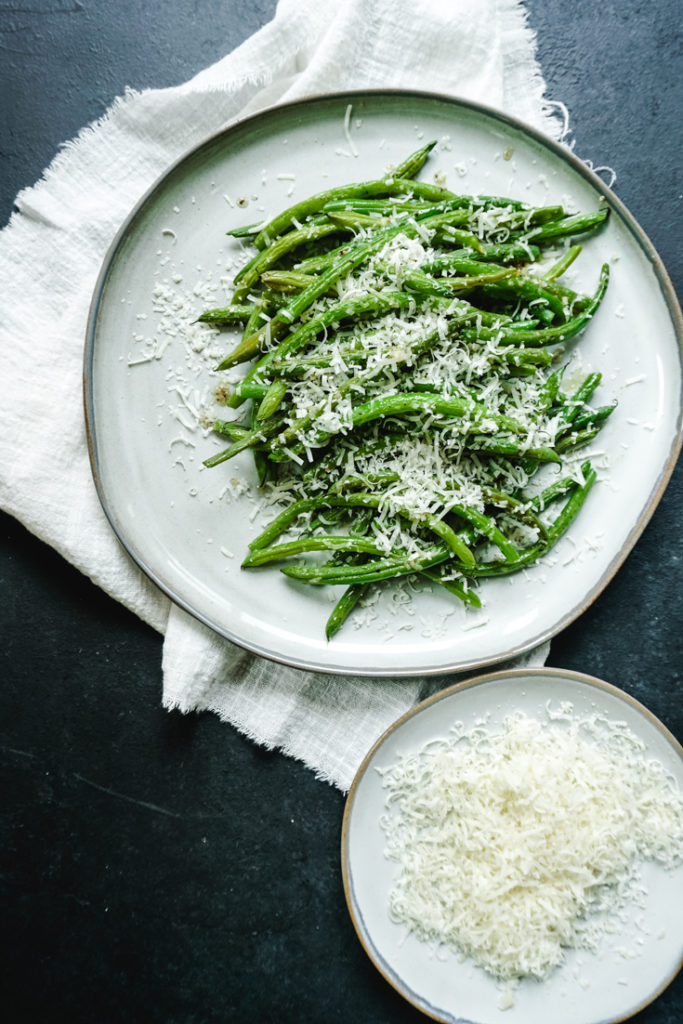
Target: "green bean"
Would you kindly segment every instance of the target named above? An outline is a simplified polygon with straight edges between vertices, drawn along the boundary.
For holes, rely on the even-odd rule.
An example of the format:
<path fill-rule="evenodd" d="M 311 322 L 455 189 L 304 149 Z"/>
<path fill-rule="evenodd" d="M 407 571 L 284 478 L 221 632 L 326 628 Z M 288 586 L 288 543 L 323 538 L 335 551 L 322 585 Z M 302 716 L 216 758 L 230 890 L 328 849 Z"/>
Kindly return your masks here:
<path fill-rule="evenodd" d="M 263 249 L 278 236 L 289 229 L 295 221 L 302 222 L 313 214 L 319 212 L 328 203 L 335 200 L 349 198 L 362 198 L 374 196 L 385 196 L 408 193 L 437 202 L 442 200 L 455 198 L 454 194 L 439 186 L 418 182 L 408 178 L 404 179 L 392 177 L 384 179 L 364 182 L 327 190 L 293 205 L 273 219 L 261 230 L 253 241 L 257 249 Z"/>
<path fill-rule="evenodd" d="M 607 207 L 592 214 L 579 214 L 560 218 L 543 224 L 527 233 L 526 238 L 535 243 L 544 242 L 563 237 L 586 233 L 601 225 L 607 219 L 609 211 Z"/>
<path fill-rule="evenodd" d="M 218 325 L 230 324 L 242 321 L 248 321 L 254 310 L 254 305 L 232 304 L 226 307 L 213 309 L 205 311 L 197 318 L 199 322 Z"/>
<path fill-rule="evenodd" d="M 552 355 L 545 349 L 527 349 L 510 348 L 499 351 L 500 357 L 506 359 L 514 365 L 547 366 L 551 364 L 553 360 Z"/>
<path fill-rule="evenodd" d="M 470 587 L 468 587 L 461 581 L 446 578 L 436 570 L 427 568 L 421 571 L 421 575 L 434 582 L 455 595 L 464 603 L 477 608 L 481 608 L 482 604 L 481 600 L 474 590 Z"/>
<path fill-rule="evenodd" d="M 256 224 L 248 225 L 227 230 L 226 235 L 238 238 L 246 237 L 257 234 L 263 225 L 262 221 Z"/>
<path fill-rule="evenodd" d="M 297 292 L 302 290 L 313 282 L 315 276 L 294 270 L 266 271 L 261 275 L 262 283 L 278 291 L 287 292 Z"/>
<path fill-rule="evenodd" d="M 402 179 L 410 179 L 415 177 L 423 167 L 433 149 L 436 145 L 436 140 L 432 140 L 399 163 L 393 171 L 393 176 Z"/>
<path fill-rule="evenodd" d="M 369 486 L 384 485 L 398 481 L 401 478 L 397 472 L 385 471 L 387 472 L 371 473 L 356 476 L 346 475 L 341 478 L 334 484 L 330 490 L 335 493 L 341 493 L 345 491 L 367 488 Z"/>
<path fill-rule="evenodd" d="M 263 486 L 269 477 L 271 472 L 270 465 L 262 448 L 259 444 L 251 447 L 254 466 L 259 486 Z M 250 423 L 252 432 L 259 425 L 258 414 L 259 410 L 255 404 L 252 404 L 250 416 Z M 236 438 L 234 443 L 238 443 L 240 439 Z"/>
<path fill-rule="evenodd" d="M 281 568 L 281 572 L 291 578 L 314 585 L 365 584 L 421 572 L 449 559 L 449 549 L 444 547 L 440 549 L 433 548 L 421 555 L 410 558 L 406 556 L 374 560 L 357 567 L 322 566 L 318 567 L 294 566 Z"/>
<path fill-rule="evenodd" d="M 481 270 L 476 272 L 473 276 L 442 278 L 435 278 L 420 270 L 410 271 L 404 275 L 404 285 L 411 290 L 424 294 L 433 294 L 447 297 L 455 292 L 467 291 L 486 283 L 495 282 L 507 277 L 515 271 L 509 268 L 496 266 L 490 269 L 488 264 L 480 264 Z"/>
<path fill-rule="evenodd" d="M 335 261 L 348 253 L 352 246 L 353 242 L 346 242 L 346 243 L 320 255 L 309 257 L 296 263 L 295 268 L 299 272 L 307 274 L 317 274 L 330 267 Z"/>
<path fill-rule="evenodd" d="M 411 411 L 416 412 L 422 409 L 428 412 L 461 416 L 471 413 L 480 420 L 485 419 L 505 429 L 522 431 L 521 426 L 511 418 L 491 413 L 471 399 L 448 398 L 430 394 L 389 395 L 379 400 L 364 403 L 353 410 L 350 427 L 354 429 L 380 417 L 404 414 Z M 280 450 L 299 439 L 302 432 L 310 427 L 327 406 L 324 401 L 317 405 L 306 415 L 295 420 L 281 433 L 277 440 Z M 434 346 L 442 337 L 442 330 L 438 327 L 406 348 L 397 363 L 408 363 Z M 349 380 L 338 388 L 338 397 L 342 397 L 364 380 L 360 377 Z M 316 443 L 326 443 L 331 435 L 321 430 Z M 453 329 L 456 325 L 452 323 L 447 326 L 447 330 Z"/>
<path fill-rule="evenodd" d="M 357 537 L 345 537 L 334 535 L 327 536 L 312 536 L 270 547 L 260 548 L 251 552 L 242 562 L 242 567 L 255 567 L 271 561 L 279 560 L 310 551 L 336 551 L 359 552 L 374 554 L 381 554 L 382 550 L 377 544 Z"/>
<path fill-rule="evenodd" d="M 301 377 L 313 369 L 319 369 L 331 366 L 334 361 L 334 355 L 326 353 L 299 358 L 295 361 L 285 358 L 271 360 L 262 367 L 277 375 L 287 378 Z M 497 353 L 501 360 L 538 365 L 546 365 L 552 361 L 552 356 L 544 350 L 527 350 L 511 347 Z M 367 361 L 368 353 L 368 339 L 372 340 L 372 334 L 349 344 L 337 344 L 336 349 L 336 356 L 348 364 L 362 363 Z M 460 324 L 465 324 L 479 318 L 493 322 L 497 319 L 487 314 L 482 314 L 476 308 L 460 303 L 456 306 L 451 300 L 447 308 L 457 315 L 449 315 L 449 325 L 451 329 Z M 261 391 L 257 390 L 252 394 L 248 384 L 239 386 L 240 393 L 248 397 L 260 396 Z"/>
<path fill-rule="evenodd" d="M 563 275 L 579 255 L 582 250 L 581 245 L 574 245 L 567 249 L 567 250 L 560 260 L 555 263 L 543 276 L 546 281 L 553 281 Z"/>
<path fill-rule="evenodd" d="M 409 305 L 409 296 L 393 293 L 385 293 L 381 295 L 374 293 L 343 301 L 303 324 L 284 339 L 280 345 L 267 356 L 267 360 L 295 351 L 328 326 L 349 318 L 380 314 L 401 305 Z M 265 330 L 242 340 L 229 356 L 225 357 L 218 366 L 218 371 L 251 359 L 259 352 L 261 343 L 266 334 Z"/>
<path fill-rule="evenodd" d="M 328 641 L 336 634 L 365 594 L 367 590 L 367 585 L 361 584 L 353 584 L 348 586 L 344 593 L 335 606 L 327 621 L 325 629 L 325 634 Z"/>
<path fill-rule="evenodd" d="M 564 300 L 539 280 L 513 273 L 501 276 L 502 280 L 495 280 L 491 283 L 482 282 L 482 295 L 487 298 L 522 298 L 530 302 L 543 303 L 551 310 L 556 317 L 561 317 L 563 321 L 567 321 L 567 306 Z M 541 311 L 535 308 L 535 314 L 539 315 Z"/>
<path fill-rule="evenodd" d="M 379 227 L 385 227 L 389 226 L 391 222 L 388 218 L 376 215 L 349 210 L 343 211 L 329 212 L 328 217 L 333 224 L 337 225 L 339 230 L 353 231 L 358 232 L 368 229 L 373 229 Z"/>
<path fill-rule="evenodd" d="M 268 421 L 257 427 L 253 428 L 241 437 L 235 439 L 229 447 L 204 460 L 203 465 L 210 469 L 234 457 L 241 452 L 247 449 L 259 447 L 275 435 L 283 426 L 282 422 L 271 417 Z"/>
<path fill-rule="evenodd" d="M 548 528 L 548 548 L 552 547 L 556 542 L 567 530 L 577 515 L 584 503 L 597 478 L 597 472 L 590 466 L 584 474 L 584 483 L 575 490 L 557 518 Z"/>
<path fill-rule="evenodd" d="M 492 413 L 474 400 L 427 393 L 407 393 L 395 395 L 387 395 L 361 404 L 353 410 L 349 427 L 354 430 L 374 420 L 423 413 L 428 416 L 457 417 L 461 431 L 468 432 L 483 421 L 487 421 L 502 429 L 523 433 L 525 428 L 513 418 Z M 273 450 L 274 456 L 288 456 L 285 450 L 289 445 L 296 442 L 302 431 L 310 427 L 326 406 L 322 402 L 308 415 L 300 418 L 285 429 L 277 439 L 278 445 Z M 328 442 L 331 435 L 321 430 L 315 439 L 318 446 Z M 294 450 L 296 455 L 303 449 L 300 443 Z M 341 391 L 348 391 L 351 385 L 346 385 Z M 558 461 L 554 452 L 550 461 Z M 254 436 L 254 443 L 258 443 L 260 437 Z M 235 448 L 241 442 L 237 442 L 231 447 Z"/>
<path fill-rule="evenodd" d="M 532 509 L 530 502 L 523 502 L 510 495 L 486 486 L 483 490 L 483 495 L 487 504 L 504 509 L 511 515 L 532 528 L 538 530 L 541 535 L 545 536 L 547 532 L 545 526 Z"/>
<path fill-rule="evenodd" d="M 533 224 L 544 224 L 548 222 L 555 222 L 560 218 L 562 218 L 565 212 L 562 206 L 558 205 L 551 205 L 549 206 L 532 209 L 526 222 Z"/>
<path fill-rule="evenodd" d="M 531 506 L 538 511 L 542 512 L 550 504 L 559 498 L 563 497 L 568 491 L 572 490 L 576 487 L 578 482 L 575 476 L 565 477 L 560 480 L 555 482 L 546 488 L 538 495 L 530 499 Z M 590 461 L 586 461 L 581 466 L 581 473 L 584 480 L 586 475 L 592 469 Z"/>
<path fill-rule="evenodd" d="M 491 454 L 500 454 L 510 458 L 526 459 L 541 463 L 560 463 L 561 461 L 556 451 L 551 448 L 542 446 L 526 447 L 520 444 L 516 439 L 500 434 L 490 437 L 486 435 L 480 435 L 473 433 L 468 436 L 468 444 L 471 449 L 479 452 Z"/>
<path fill-rule="evenodd" d="M 554 449 L 560 454 L 571 451 L 583 446 L 593 440 L 599 434 L 599 428 L 595 427 L 581 430 L 574 430 L 557 441 Z"/>
<path fill-rule="evenodd" d="M 345 199 L 328 202 L 322 209 L 325 214 L 349 211 L 364 213 L 377 214 L 390 217 L 398 213 L 412 212 L 410 213 L 423 212 L 430 204 L 426 202 L 401 199 Z"/>
<path fill-rule="evenodd" d="M 263 272 L 269 269 L 286 254 L 303 245 L 340 232 L 344 228 L 338 222 L 329 222 L 323 224 L 303 227 L 279 238 L 258 254 L 256 258 L 240 270 L 234 279 L 234 284 L 240 284 L 238 296 L 242 294 L 246 295 L 251 286 L 256 283 Z"/>
<path fill-rule="evenodd" d="M 258 408 L 256 415 L 256 420 L 263 421 L 271 417 L 277 410 L 281 404 L 287 390 L 286 384 L 280 380 L 275 380 L 267 389 Z"/>
<path fill-rule="evenodd" d="M 576 415 L 569 426 L 564 429 L 581 430 L 603 424 L 606 419 L 612 414 L 617 407 L 616 401 L 607 405 L 595 408 L 587 408 Z"/>
<path fill-rule="evenodd" d="M 215 432 L 235 440 L 244 436 L 249 433 L 249 428 L 231 421 L 226 421 L 218 418 L 213 424 L 213 428 Z"/>
<path fill-rule="evenodd" d="M 481 258 L 495 262 L 510 263 L 519 263 L 534 262 L 540 259 L 541 250 L 536 246 L 518 242 L 510 243 L 485 244 L 480 247 Z"/>
<path fill-rule="evenodd" d="M 455 254 L 448 256 L 441 256 L 422 265 L 421 270 L 429 274 L 435 274 L 451 272 L 461 275 L 477 276 L 492 273 L 501 272 L 501 266 L 495 262 L 489 263 L 482 258 L 477 259 L 474 254 L 468 252 Z M 506 268 L 506 274 L 514 274 L 514 269 Z"/>
<path fill-rule="evenodd" d="M 537 409 L 540 414 L 545 414 L 552 408 L 558 397 L 560 385 L 563 377 L 565 368 L 561 367 L 549 375 L 543 386 L 538 398 Z"/>
<path fill-rule="evenodd" d="M 589 399 L 601 382 L 602 376 L 600 372 L 593 372 L 588 374 L 582 383 L 571 397 L 564 402 L 559 414 L 557 426 L 558 431 L 562 431 L 572 423 L 579 413 L 588 399 Z"/>
<path fill-rule="evenodd" d="M 405 393 L 405 394 L 389 395 L 367 401 L 353 411 L 353 426 L 358 427 L 375 419 L 380 418 L 402 416 L 422 412 L 441 416 L 472 417 L 472 423 L 479 423 L 483 420 L 490 421 L 500 428 L 523 434 L 526 430 L 519 422 L 510 417 L 493 413 L 480 404 L 472 400 L 454 397 L 444 397 L 440 395 Z"/>
<path fill-rule="evenodd" d="M 243 381 L 239 386 L 239 398 L 257 399 L 262 400 L 267 393 L 270 385 L 253 380 L 247 382 Z"/>
<path fill-rule="evenodd" d="M 466 229 L 456 227 L 450 224 L 437 228 L 433 240 L 433 242 L 439 245 L 451 246 L 460 251 L 465 251 L 474 256 L 478 253 L 483 255 L 485 247 L 479 238 L 472 232 Z"/>
<path fill-rule="evenodd" d="M 268 314 L 269 304 L 262 296 L 254 305 L 251 313 L 245 324 L 242 336 L 242 341 L 257 331 L 263 321 L 262 313 Z"/>
<path fill-rule="evenodd" d="M 282 535 L 297 518 L 326 504 L 327 500 L 326 496 L 320 496 L 315 498 L 302 499 L 293 503 L 276 517 L 259 536 L 250 542 L 249 550 L 254 551 L 270 545 L 278 537 Z"/>
<path fill-rule="evenodd" d="M 451 512 L 473 526 L 477 532 L 484 536 L 499 548 L 506 561 L 515 562 L 519 560 L 519 553 L 504 535 L 492 519 L 472 507 L 461 505 L 455 505 L 451 507 Z"/>
<path fill-rule="evenodd" d="M 474 557 L 466 544 L 461 540 L 447 523 L 430 514 L 422 514 L 419 518 L 412 516 L 408 511 L 400 508 L 396 509 L 397 514 L 409 520 L 419 527 L 423 525 L 438 536 L 446 545 L 450 552 L 465 566 L 474 563 Z M 365 493 L 353 493 L 340 498 L 350 507 L 361 505 L 379 508 L 382 500 L 379 496 Z"/>

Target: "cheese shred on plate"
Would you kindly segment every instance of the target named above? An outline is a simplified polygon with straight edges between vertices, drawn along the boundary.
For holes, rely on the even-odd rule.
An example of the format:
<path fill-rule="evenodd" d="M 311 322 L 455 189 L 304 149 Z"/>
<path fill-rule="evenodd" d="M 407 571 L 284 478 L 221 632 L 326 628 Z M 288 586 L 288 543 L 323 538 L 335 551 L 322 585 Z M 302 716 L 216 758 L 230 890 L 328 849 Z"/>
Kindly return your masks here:
<path fill-rule="evenodd" d="M 596 716 L 577 721 L 566 704 L 545 723 L 516 712 L 495 729 L 482 724 L 467 732 L 460 722 L 446 740 L 433 742 L 382 773 L 388 796 L 383 826 L 387 835 L 387 856 L 400 865 L 390 896 L 390 916 L 423 941 L 446 945 L 499 978 L 546 977 L 562 960 L 565 947 L 594 949 L 624 904 L 637 897 L 639 863 L 650 859 L 671 870 L 683 862 L 683 798 L 660 762 L 644 757 L 642 742 L 622 723 L 610 723 Z"/>

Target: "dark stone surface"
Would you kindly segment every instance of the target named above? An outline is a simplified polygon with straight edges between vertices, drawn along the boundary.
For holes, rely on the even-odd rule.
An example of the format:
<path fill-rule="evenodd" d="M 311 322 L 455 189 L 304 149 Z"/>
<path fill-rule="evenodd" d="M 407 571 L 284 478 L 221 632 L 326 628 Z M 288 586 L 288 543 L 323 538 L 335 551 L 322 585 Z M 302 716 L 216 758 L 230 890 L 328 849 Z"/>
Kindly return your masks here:
<path fill-rule="evenodd" d="M 383 1024 L 424 1019 L 389 988 L 365 957 L 346 915 L 338 857 L 343 798 L 302 766 L 256 747 L 211 715 L 181 717 L 161 711 L 161 640 L 13 520 L 1 517 L 0 704 L 2 996 L 11 1021 L 302 1022 Z M 6 221 L 16 191 L 36 180 L 60 143 L 102 112 L 125 87 L 174 85 L 226 53 L 269 18 L 274 3 L 161 0 L 150 6 L 130 1 L 33 0 L 33 4 L 0 7 L 0 136 L 2 151 L 0 217 Z M 539 54 L 551 96 L 568 104 L 579 155 L 618 169 L 616 190 L 657 246 L 681 295 L 681 85 L 680 7 L 674 2 L 528 0 L 530 24 L 539 32 Z M 553 642 L 551 662 L 609 679 L 644 701 L 679 737 L 683 736 L 680 566 L 683 475 L 679 467 L 646 532 L 614 581 L 587 612 Z M 683 1020 L 683 984 L 680 979 L 635 1019 L 641 1024 L 674 1024 Z"/>

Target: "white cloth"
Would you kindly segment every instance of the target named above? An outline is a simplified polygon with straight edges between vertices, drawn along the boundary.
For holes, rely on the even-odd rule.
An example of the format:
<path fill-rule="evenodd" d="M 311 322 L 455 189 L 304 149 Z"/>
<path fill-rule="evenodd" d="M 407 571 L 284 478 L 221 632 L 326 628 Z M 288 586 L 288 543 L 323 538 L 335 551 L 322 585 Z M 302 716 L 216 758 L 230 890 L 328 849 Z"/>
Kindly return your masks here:
<path fill-rule="evenodd" d="M 257 741 L 301 759 L 320 776 L 345 790 L 363 756 L 382 731 L 424 693 L 453 680 L 379 680 L 321 677 L 261 661 L 221 639 L 169 602 L 130 560 L 113 535 L 99 505 L 91 477 L 82 412 L 81 384 L 83 339 L 91 293 L 106 249 L 131 207 L 172 161 L 238 116 L 313 93 L 381 86 L 425 89 L 480 101 L 517 117 L 557 139 L 563 127 L 544 98 L 544 83 L 535 59 L 535 44 L 522 3 L 511 0 L 350 0 L 336 5 L 318 0 L 281 0 L 274 19 L 231 54 L 179 87 L 127 93 L 99 120 L 62 148 L 40 182 L 17 196 L 17 212 L 0 236 L 0 275 L 3 309 L 0 318 L 0 362 L 4 394 L 0 409 L 0 504 L 118 600 L 163 634 L 164 705 L 184 710 L 210 709 Z M 548 645 L 530 655 L 533 662 L 544 663 Z"/>

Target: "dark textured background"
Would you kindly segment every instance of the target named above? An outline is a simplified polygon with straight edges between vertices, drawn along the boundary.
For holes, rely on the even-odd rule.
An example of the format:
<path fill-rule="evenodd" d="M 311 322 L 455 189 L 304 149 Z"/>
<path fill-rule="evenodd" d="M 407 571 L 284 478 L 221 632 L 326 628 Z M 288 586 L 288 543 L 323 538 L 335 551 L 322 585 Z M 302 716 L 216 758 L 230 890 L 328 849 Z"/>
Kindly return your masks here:
<path fill-rule="evenodd" d="M 424 1019 L 389 988 L 364 955 L 347 917 L 338 867 L 343 797 L 298 764 L 254 746 L 211 715 L 181 717 L 161 711 L 161 639 L 5 515 L 0 520 L 0 716 L 2 944 L 0 967 L 2 1001 L 13 1021 L 300 1022 L 400 1024 Z M 0 2 L 0 217 L 6 222 L 17 190 L 36 181 L 60 144 L 97 116 L 127 87 L 175 85 L 230 50 L 272 16 L 273 0 L 158 0 L 152 5 L 130 0 L 31 0 L 30 6 Z M 679 2 L 527 0 L 549 96 L 568 104 L 578 155 L 618 170 L 616 191 L 651 237 L 681 294 L 681 35 Z M 587 613 L 553 642 L 551 663 L 607 678 L 644 701 L 680 739 L 683 735 L 680 578 L 683 475 L 679 466 L 647 530 L 615 580 Z M 635 1018 L 641 1024 L 679 1024 L 683 1019 L 683 980 L 679 977 L 657 1002 Z"/>

